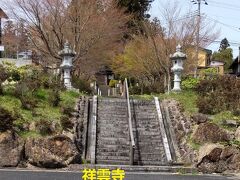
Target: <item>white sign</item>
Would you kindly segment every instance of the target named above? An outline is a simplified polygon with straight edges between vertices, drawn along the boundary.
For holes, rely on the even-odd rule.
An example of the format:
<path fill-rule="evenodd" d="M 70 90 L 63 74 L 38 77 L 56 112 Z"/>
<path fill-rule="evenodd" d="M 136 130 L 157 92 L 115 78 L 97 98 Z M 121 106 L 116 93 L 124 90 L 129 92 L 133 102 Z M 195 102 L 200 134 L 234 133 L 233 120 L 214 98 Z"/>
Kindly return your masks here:
<path fill-rule="evenodd" d="M 4 51 L 4 46 L 1 46 L 0 44 L 0 51 Z"/>

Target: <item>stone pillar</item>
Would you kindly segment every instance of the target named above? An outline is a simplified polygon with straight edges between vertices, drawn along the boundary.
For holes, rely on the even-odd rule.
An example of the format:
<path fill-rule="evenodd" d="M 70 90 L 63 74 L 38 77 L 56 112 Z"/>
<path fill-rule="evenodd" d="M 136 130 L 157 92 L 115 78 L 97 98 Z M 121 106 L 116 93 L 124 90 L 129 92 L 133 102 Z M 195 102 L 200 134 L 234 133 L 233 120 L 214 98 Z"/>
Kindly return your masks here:
<path fill-rule="evenodd" d="M 59 52 L 59 54 L 63 59 L 62 64 L 59 66 L 62 68 L 63 72 L 63 76 L 64 86 L 68 89 L 72 89 L 71 78 L 71 71 L 73 66 L 72 61 L 73 57 L 74 58 L 76 54 L 76 52 L 74 52 L 74 51 L 70 49 L 70 46 L 68 42 L 67 41 L 64 45 L 64 49 Z"/>
<path fill-rule="evenodd" d="M 170 55 L 170 59 L 171 59 L 173 63 L 173 67 L 170 69 L 173 71 L 174 75 L 174 86 L 172 90 L 173 91 L 181 91 L 180 82 L 181 84 L 181 73 L 183 69 L 183 62 L 186 58 L 186 54 L 182 53 L 181 51 L 181 47 L 179 44 L 176 48 L 176 52 L 172 55 Z"/>

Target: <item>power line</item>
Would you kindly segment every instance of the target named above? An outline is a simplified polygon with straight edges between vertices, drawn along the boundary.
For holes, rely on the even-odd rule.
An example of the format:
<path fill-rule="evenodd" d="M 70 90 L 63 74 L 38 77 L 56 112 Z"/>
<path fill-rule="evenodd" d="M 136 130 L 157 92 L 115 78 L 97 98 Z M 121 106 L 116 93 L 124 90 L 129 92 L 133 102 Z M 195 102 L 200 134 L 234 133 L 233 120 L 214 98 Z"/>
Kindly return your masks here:
<path fill-rule="evenodd" d="M 220 16 L 217 14 L 213 14 L 209 13 L 207 14 L 213 16 L 227 19 L 236 20 L 240 21 L 240 19 L 235 17 L 224 16 Z M 204 13 L 202 13 L 205 15 L 208 15 Z"/>
<path fill-rule="evenodd" d="M 240 10 L 240 6 L 234 5 L 236 4 L 231 4 L 220 2 L 218 2 L 213 0 L 209 0 L 207 1 L 212 2 L 210 3 L 215 5 L 213 6 L 218 6 L 224 8 L 228 8 L 238 10 Z"/>
<path fill-rule="evenodd" d="M 221 8 L 224 9 L 226 9 L 234 11 L 239 11 L 240 9 L 240 7 L 231 7 L 222 5 L 218 3 L 219 4 L 212 4 L 209 6 Z"/>
<path fill-rule="evenodd" d="M 239 30 L 240 28 L 239 27 L 227 24 L 215 19 L 210 17 L 206 17 L 206 18 L 211 20 L 215 22 L 225 26 L 226 27 L 231 29 L 237 32 L 240 32 Z"/>
<path fill-rule="evenodd" d="M 203 38 L 203 41 L 209 41 L 215 44 L 220 44 L 222 40 L 218 39 L 217 40 L 213 40 L 208 38 Z M 240 46 L 240 42 L 239 42 L 228 40 L 229 44 L 232 46 Z"/>
<path fill-rule="evenodd" d="M 190 12 L 176 19 L 172 19 L 174 20 L 171 22 L 175 22 L 187 19 L 193 17 L 195 17 L 197 15 L 197 11 L 192 11 L 194 12 Z M 163 23 L 162 24 L 162 25 L 167 24 L 167 22 Z"/>

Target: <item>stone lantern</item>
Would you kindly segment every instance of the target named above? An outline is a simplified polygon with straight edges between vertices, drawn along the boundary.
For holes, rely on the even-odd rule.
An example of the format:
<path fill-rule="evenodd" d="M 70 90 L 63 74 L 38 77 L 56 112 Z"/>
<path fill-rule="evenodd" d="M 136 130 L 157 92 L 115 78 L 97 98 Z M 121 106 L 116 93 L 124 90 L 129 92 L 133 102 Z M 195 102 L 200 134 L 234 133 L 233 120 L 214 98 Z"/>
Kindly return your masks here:
<path fill-rule="evenodd" d="M 182 53 L 181 51 L 181 47 L 179 44 L 176 48 L 176 52 L 172 55 L 170 55 L 170 59 L 171 59 L 173 63 L 173 67 L 170 69 L 173 71 L 174 75 L 174 86 L 172 90 L 173 91 L 181 91 L 180 85 L 181 79 L 181 73 L 183 70 L 183 61 L 186 60 L 186 54 Z"/>
<path fill-rule="evenodd" d="M 68 42 L 67 41 L 64 45 L 64 49 L 62 50 L 58 53 L 63 59 L 62 64 L 60 66 L 63 71 L 63 75 L 64 85 L 67 89 L 72 89 L 71 78 L 71 72 L 73 65 L 72 63 L 74 56 L 75 58 L 76 52 L 70 49 L 70 46 Z"/>

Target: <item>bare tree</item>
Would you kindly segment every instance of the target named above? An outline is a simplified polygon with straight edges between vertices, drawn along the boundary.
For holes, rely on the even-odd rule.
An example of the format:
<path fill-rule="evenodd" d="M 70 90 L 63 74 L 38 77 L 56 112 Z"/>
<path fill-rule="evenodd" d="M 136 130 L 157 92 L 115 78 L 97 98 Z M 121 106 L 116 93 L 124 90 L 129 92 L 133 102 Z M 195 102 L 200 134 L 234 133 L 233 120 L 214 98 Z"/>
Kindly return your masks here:
<path fill-rule="evenodd" d="M 75 60 L 76 73 L 80 74 L 88 74 L 89 77 L 94 74 L 99 65 L 105 63 L 104 60 L 108 58 L 108 54 L 115 52 L 123 35 L 126 30 L 125 25 L 129 17 L 125 15 L 123 11 L 119 10 L 111 1 L 106 4 L 102 4 L 101 1 L 89 0 L 13 0 L 14 4 L 8 6 L 15 18 L 19 19 L 24 17 L 25 22 L 28 26 L 32 45 L 35 50 L 40 52 L 44 57 L 48 64 L 60 63 L 60 58 L 57 52 L 63 48 L 64 41 L 68 40 L 77 53 Z"/>
<path fill-rule="evenodd" d="M 197 27 L 194 16 L 188 16 L 184 18 L 180 18 L 181 10 L 177 4 L 169 4 L 166 6 L 162 6 L 162 16 L 159 22 L 155 21 L 156 22 L 143 21 L 142 23 L 145 30 L 145 34 L 133 37 L 131 42 L 127 45 L 123 54 L 116 57 L 113 66 L 116 72 L 133 77 L 142 82 L 142 84 L 147 84 L 158 81 L 163 85 L 163 91 L 168 93 L 170 89 L 171 71 L 171 63 L 169 58 L 170 54 L 175 52 L 177 44 L 181 44 L 184 50 L 193 47 L 195 43 L 195 36 Z M 200 43 L 203 47 L 209 44 L 217 38 L 219 32 L 214 30 L 214 24 L 210 24 L 202 19 L 200 29 Z M 190 57 L 185 64 L 186 73 L 192 72 L 195 65 L 194 59 Z"/>
<path fill-rule="evenodd" d="M 3 32 L 4 36 L 3 37 L 3 44 L 5 45 L 5 49 L 4 54 L 5 57 L 14 58 L 17 56 L 17 52 L 21 52 L 29 50 L 28 49 L 28 35 L 27 30 L 25 25 L 22 21 L 16 22 L 14 22 L 9 20 L 4 23 Z"/>
<path fill-rule="evenodd" d="M 178 44 L 182 44 L 181 45 L 185 51 L 196 46 L 197 30 L 198 23 L 196 19 L 198 15 L 190 9 L 184 14 L 182 10 L 177 1 L 169 1 L 166 5 L 162 4 L 162 5 L 159 11 L 161 15 L 160 20 L 162 25 L 165 30 L 165 38 L 170 39 L 174 38 Z M 200 47 L 205 48 L 218 38 L 220 33 L 220 29 L 216 29 L 216 23 L 209 21 L 206 17 L 202 17 L 199 26 L 200 26 L 199 37 L 199 43 Z M 189 74 L 193 73 L 198 63 L 193 55 L 189 52 L 188 58 L 185 64 L 184 63 L 185 69 L 185 73 Z"/>

